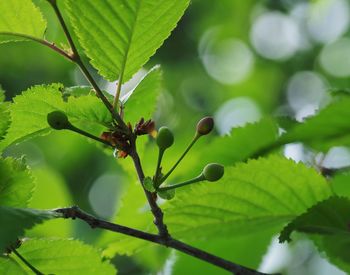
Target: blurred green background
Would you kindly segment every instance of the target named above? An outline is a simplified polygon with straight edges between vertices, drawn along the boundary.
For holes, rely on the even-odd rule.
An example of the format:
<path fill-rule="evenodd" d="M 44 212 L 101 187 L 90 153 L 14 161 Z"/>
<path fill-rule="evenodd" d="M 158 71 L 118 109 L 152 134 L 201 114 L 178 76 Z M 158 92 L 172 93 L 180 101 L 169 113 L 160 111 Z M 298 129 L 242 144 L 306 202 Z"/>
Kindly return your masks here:
<path fill-rule="evenodd" d="M 185 15 L 170 37 L 145 68 L 149 69 L 155 64 L 161 64 L 164 72 L 164 88 L 154 117 L 157 127 L 166 125 L 175 131 L 176 143 L 169 158 L 180 153 L 192 135 L 198 119 L 206 115 L 214 115 L 216 122 L 216 135 L 225 135 L 231 128 L 241 126 L 266 116 L 287 115 L 301 121 L 329 102 L 329 88 L 350 88 L 350 40 L 349 36 L 350 6 L 348 0 L 267 0 L 263 1 L 247 0 L 193 0 Z M 120 200 L 132 179 L 119 164 L 124 161 L 115 159 L 81 137 L 68 133 L 55 132 L 48 136 L 36 138 L 22 144 L 8 148 L 4 155 L 20 156 L 25 155 L 37 178 L 37 190 L 30 206 L 40 208 L 51 208 L 76 204 L 85 210 L 107 219 L 112 219 L 121 205 Z M 219 255 L 268 272 L 283 272 L 287 274 L 345 274 L 322 259 L 310 242 L 302 239 L 290 245 L 279 245 L 276 240 L 265 240 L 269 233 L 258 231 L 256 235 L 222 240 L 204 240 L 194 244 Z M 47 48 L 30 42 L 2 44 L 0 48 L 0 83 L 10 100 L 32 85 L 59 82 L 66 86 L 87 85 L 78 68 Z M 157 247 L 150 247 L 132 256 L 117 256 L 113 260 L 121 274 L 226 274 L 213 267 L 186 256 Z M 104 236 L 79 222 L 55 221 L 37 227 L 29 234 L 33 236 L 59 236 L 80 238 L 86 242 L 104 246 L 112 237 Z M 64 37 L 48 4 L 42 0 L 36 0 L 48 21 L 47 38 L 59 44 L 65 43 Z M 330 168 L 350 165 L 350 154 L 347 148 L 333 148 L 324 157 L 324 164 Z M 298 144 L 285 147 L 285 156 L 308 162 L 317 157 Z M 94 73 L 100 85 L 108 91 L 114 92 L 115 84 L 106 82 Z M 122 91 L 127 92 L 147 70 L 142 70 Z M 190 170 L 191 157 L 188 157 L 184 174 L 198 173 Z M 204 142 L 197 146 L 206 146 Z"/>

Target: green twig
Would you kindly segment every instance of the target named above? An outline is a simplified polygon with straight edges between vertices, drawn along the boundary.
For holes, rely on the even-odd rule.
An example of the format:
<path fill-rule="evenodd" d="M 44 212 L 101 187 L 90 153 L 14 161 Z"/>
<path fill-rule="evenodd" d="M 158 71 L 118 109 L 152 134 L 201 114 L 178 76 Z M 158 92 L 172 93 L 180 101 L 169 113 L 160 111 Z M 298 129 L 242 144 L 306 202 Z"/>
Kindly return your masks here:
<path fill-rule="evenodd" d="M 14 250 L 11 251 L 21 260 L 21 261 L 37 275 L 43 275 L 45 274 L 41 272 L 26 260 L 18 251 L 14 249 Z"/>
<path fill-rule="evenodd" d="M 190 180 L 184 182 L 171 185 L 159 188 L 158 190 L 161 191 L 167 191 L 173 189 L 174 189 L 188 185 L 194 183 L 206 180 L 203 174 L 202 174 L 198 176 L 197 177 Z"/>

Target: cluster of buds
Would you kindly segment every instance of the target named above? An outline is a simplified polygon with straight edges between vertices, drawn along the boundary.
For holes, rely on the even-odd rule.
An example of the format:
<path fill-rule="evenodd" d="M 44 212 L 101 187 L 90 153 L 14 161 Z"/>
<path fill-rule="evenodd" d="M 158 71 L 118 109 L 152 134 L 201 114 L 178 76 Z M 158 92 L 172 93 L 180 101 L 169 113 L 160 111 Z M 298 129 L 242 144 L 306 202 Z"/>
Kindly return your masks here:
<path fill-rule="evenodd" d="M 159 149 L 159 155 L 155 174 L 152 178 L 147 176 L 144 181 L 144 188 L 149 191 L 156 194 L 163 199 L 172 199 L 175 195 L 175 189 L 187 185 L 202 181 L 208 181 L 212 182 L 217 181 L 223 177 L 224 173 L 224 167 L 221 165 L 216 163 L 212 163 L 205 166 L 201 173 L 196 177 L 187 181 L 162 187 L 161 186 L 174 170 L 199 138 L 208 134 L 214 129 L 214 121 L 212 117 L 205 117 L 198 122 L 196 128 L 196 132 L 193 139 L 178 160 L 168 172 L 164 176 L 161 171 L 162 170 L 161 163 L 164 152 L 174 144 L 174 136 L 168 127 L 161 127 L 156 138 L 156 142 Z"/>

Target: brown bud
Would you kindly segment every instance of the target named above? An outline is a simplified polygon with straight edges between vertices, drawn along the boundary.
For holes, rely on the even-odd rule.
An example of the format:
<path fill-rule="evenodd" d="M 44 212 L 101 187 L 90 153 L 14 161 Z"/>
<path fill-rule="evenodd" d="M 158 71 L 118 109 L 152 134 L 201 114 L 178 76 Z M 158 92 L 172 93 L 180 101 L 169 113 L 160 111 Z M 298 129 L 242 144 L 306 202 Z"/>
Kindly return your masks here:
<path fill-rule="evenodd" d="M 151 135 L 155 130 L 155 125 L 154 121 L 150 120 L 144 121 L 144 118 L 141 118 L 139 122 L 135 125 L 135 130 L 134 130 L 136 135 L 142 135 L 149 134 Z"/>
<path fill-rule="evenodd" d="M 203 117 L 198 123 L 196 128 L 197 132 L 198 135 L 200 136 L 209 134 L 212 130 L 214 126 L 214 121 L 212 117 Z"/>

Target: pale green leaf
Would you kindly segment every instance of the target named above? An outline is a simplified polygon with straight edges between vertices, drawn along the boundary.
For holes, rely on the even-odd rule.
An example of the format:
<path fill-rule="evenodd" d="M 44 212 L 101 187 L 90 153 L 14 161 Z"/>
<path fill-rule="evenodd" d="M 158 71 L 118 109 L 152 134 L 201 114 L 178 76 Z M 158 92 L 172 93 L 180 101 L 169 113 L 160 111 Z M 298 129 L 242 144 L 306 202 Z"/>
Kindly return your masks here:
<path fill-rule="evenodd" d="M 116 223 L 125 225 L 131 227 L 141 229 L 148 232 L 155 233 L 155 228 L 152 222 L 153 218 L 146 201 L 145 196 L 140 183 L 136 182 L 130 182 L 124 192 L 125 192 L 121 202 L 121 206 L 115 218 Z M 103 245 L 107 246 L 103 254 L 108 257 L 112 257 L 116 254 L 127 255 L 131 255 L 151 244 L 149 242 L 139 239 L 119 234 L 114 234 L 110 232 L 105 232 L 100 242 Z M 131 220 L 130 217 L 134 217 Z"/>
<path fill-rule="evenodd" d="M 226 236 L 240 235 L 281 225 L 300 214 L 317 202 L 331 196 L 331 191 L 325 179 L 314 170 L 301 163 L 297 163 L 279 156 L 271 156 L 264 159 L 262 158 L 239 164 L 234 167 L 226 167 L 223 179 L 218 182 L 212 183 L 205 182 L 195 184 L 191 187 L 179 191 L 175 198 L 165 206 L 165 221 L 174 235 L 188 238 L 213 236 L 217 235 Z"/>
<path fill-rule="evenodd" d="M 0 158 L 0 206 L 21 207 L 26 207 L 28 203 L 32 196 L 33 191 L 35 186 L 34 184 L 34 180 L 27 166 L 23 162 L 23 160 L 18 160 L 11 158 Z"/>
<path fill-rule="evenodd" d="M 11 257 L 5 256 L 0 256 L 0 274 L 7 275 L 28 275 L 28 274 L 20 265 L 16 260 Z"/>
<path fill-rule="evenodd" d="M 22 244 L 17 250 L 21 255 L 37 269 L 44 274 L 74 275 L 78 275 L 82 274 L 87 275 L 114 275 L 117 273 L 114 267 L 107 261 L 102 260 L 100 252 L 93 247 L 76 240 L 66 239 L 29 239 Z M 22 265 L 21 269 L 26 270 L 28 269 Z M 11 253 L 10 258 L 16 258 Z"/>
<path fill-rule="evenodd" d="M 124 114 L 125 112 L 125 120 L 132 123 L 133 125 L 139 121 L 142 117 L 146 120 L 151 119 L 156 107 L 158 97 L 161 91 L 162 72 L 159 66 L 156 66 L 147 73 L 137 86 L 122 99 L 125 105 Z"/>
<path fill-rule="evenodd" d="M 58 217 L 57 213 L 50 211 L 42 211 L 31 209 L 13 208 L 2 206 L 0 206 L 0 255 L 7 248 L 15 243 L 18 238 L 23 236 L 25 230 L 32 228 L 36 224 L 41 223 L 46 220 Z"/>
<path fill-rule="evenodd" d="M 0 42 L 18 41 L 25 40 L 23 37 L 18 37 L 13 34 L 20 34 L 32 36 L 38 38 L 43 38 L 46 28 L 46 22 L 43 17 L 39 9 L 33 4 L 31 0 L 2 0 L 0 3 L 0 10 L 1 14 L 0 19 Z"/>
<path fill-rule="evenodd" d="M 235 128 L 232 129 L 230 135 L 216 138 L 201 150 L 199 160 L 203 165 L 209 162 L 219 162 L 226 165 L 231 165 L 237 162 L 246 160 L 256 154 L 259 154 L 259 151 L 276 141 L 278 136 L 278 126 L 271 118 L 265 118 L 253 124 L 248 124 L 243 127 Z"/>
<path fill-rule="evenodd" d="M 67 102 L 63 101 L 62 94 L 63 86 L 60 84 L 53 84 L 51 85 L 35 86 L 22 93 L 14 98 L 14 103 L 10 106 L 11 123 L 4 140 L 0 142 L 0 149 L 4 148 L 12 144 L 21 142 L 29 138 L 50 133 L 51 129 L 47 122 L 47 114 L 53 111 L 58 110 L 64 111 L 70 119 L 71 123 L 93 134 L 98 135 L 107 127 L 111 121 L 111 116 L 108 110 L 99 99 L 95 96 L 90 95 L 78 97 L 69 97 Z"/>
<path fill-rule="evenodd" d="M 292 128 L 284 135 L 280 139 L 280 143 L 303 142 L 322 150 L 326 150 L 333 146 L 350 146 L 350 121 L 347 119 L 350 115 L 350 98 L 346 97 L 333 103 L 323 109 L 316 115 L 308 119 L 303 123 L 298 124 Z"/>
<path fill-rule="evenodd" d="M 63 177 L 58 171 L 45 167 L 40 167 L 42 168 L 32 170 L 32 173 L 35 178 L 36 185 L 35 190 L 28 206 L 29 208 L 38 209 L 51 209 L 64 206 L 73 205 L 73 200 Z M 68 222 L 64 219 L 52 219 L 36 226 L 32 229 L 26 232 L 26 237 L 35 237 L 50 236 L 66 238 L 71 236 L 72 230 L 74 226 L 74 223 Z"/>
<path fill-rule="evenodd" d="M 86 0 L 68 0 L 66 3 L 70 18 L 80 42 L 83 47 L 93 66 L 97 68 L 101 75 L 111 81 L 120 78 L 120 75 L 124 75 L 123 82 L 128 80 L 143 66 L 162 44 L 172 31 L 183 14 L 189 3 L 189 0 L 164 0 L 160 1 L 156 0 L 108 0 L 104 1 Z"/>
<path fill-rule="evenodd" d="M 6 134 L 8 128 L 10 124 L 10 116 L 9 107 L 9 103 L 5 102 L 5 103 L 0 102 L 0 142 Z"/>

